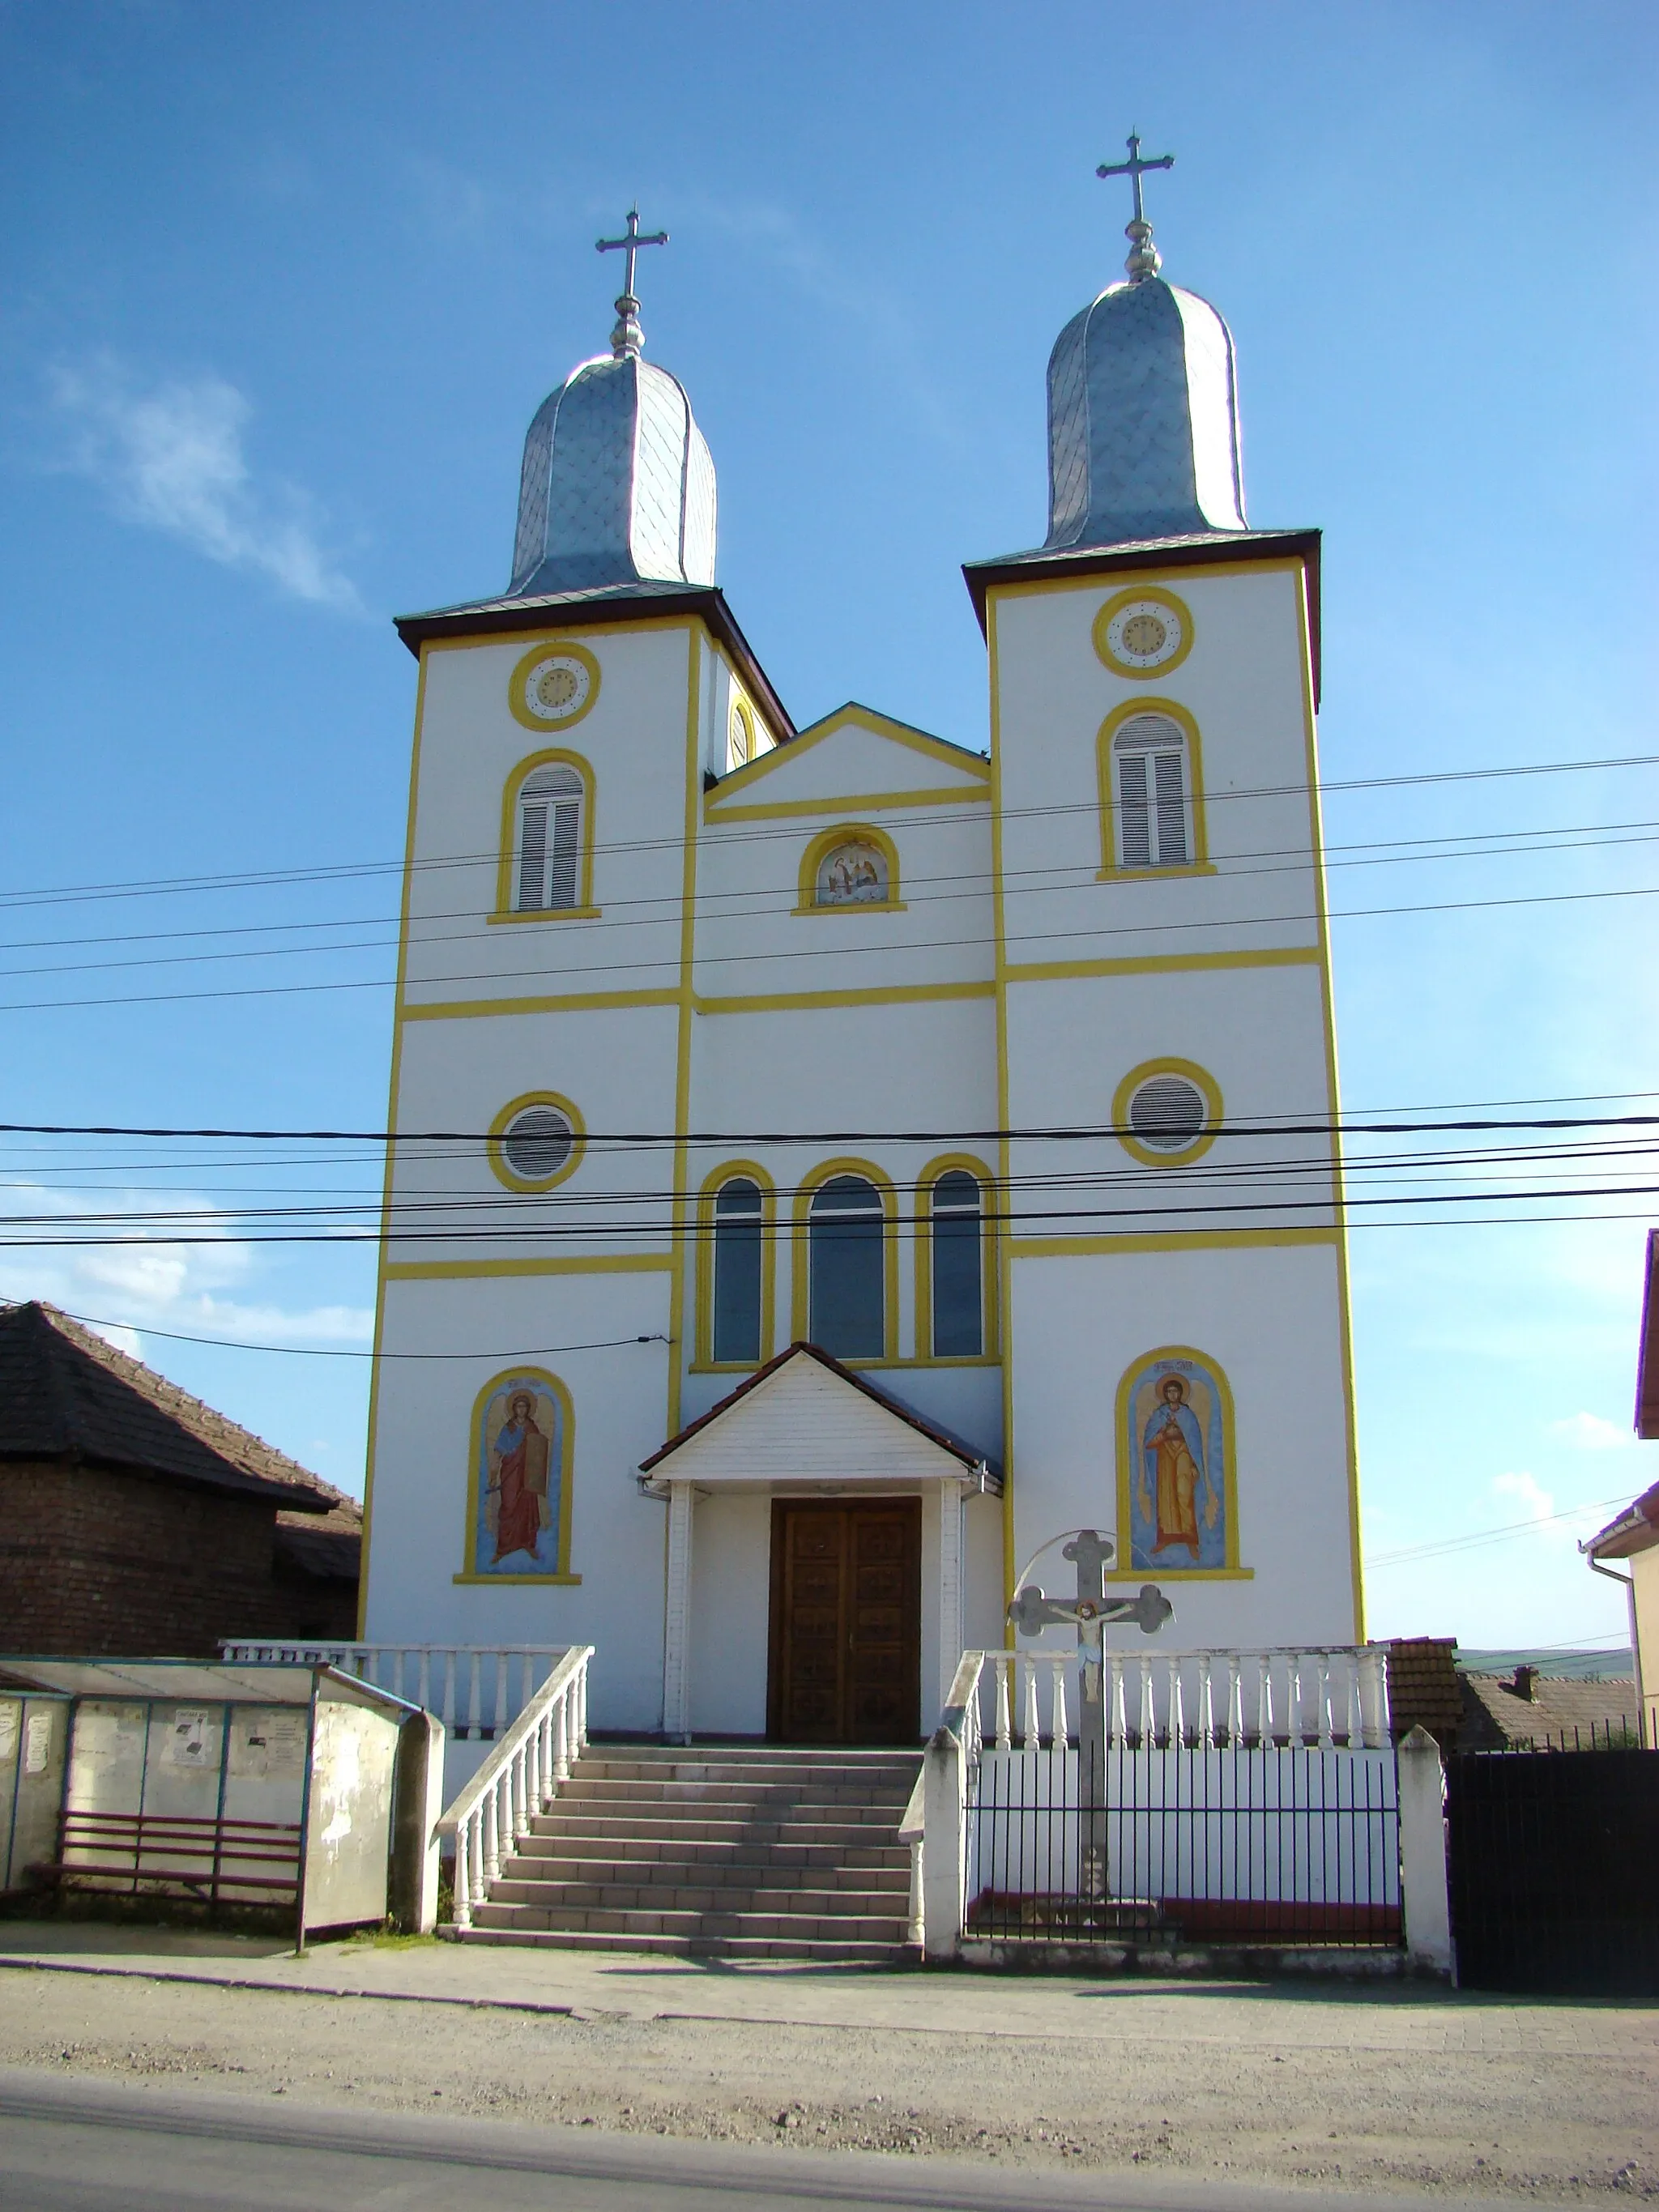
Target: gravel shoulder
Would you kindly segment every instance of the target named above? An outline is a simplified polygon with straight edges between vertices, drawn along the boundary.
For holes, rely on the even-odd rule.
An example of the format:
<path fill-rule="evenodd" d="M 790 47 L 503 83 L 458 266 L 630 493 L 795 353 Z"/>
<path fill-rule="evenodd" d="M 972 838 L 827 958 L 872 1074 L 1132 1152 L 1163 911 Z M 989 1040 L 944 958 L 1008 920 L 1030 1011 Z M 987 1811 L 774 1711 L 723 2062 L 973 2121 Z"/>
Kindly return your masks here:
<path fill-rule="evenodd" d="M 638 1960 L 573 1968 L 543 1954 L 335 1944 L 296 1960 L 202 1939 L 137 1940 L 11 1928 L 0 1932 L 0 2063 L 183 2088 L 195 2084 L 327 2106 L 486 2117 L 716 2141 L 971 2158 L 1018 2167 L 1545 2203 L 1659 2197 L 1659 2008 L 1607 2002 L 1515 2002 L 1401 1985 L 1361 1988 L 1000 1978 L 987 1975 L 756 1973 Z"/>

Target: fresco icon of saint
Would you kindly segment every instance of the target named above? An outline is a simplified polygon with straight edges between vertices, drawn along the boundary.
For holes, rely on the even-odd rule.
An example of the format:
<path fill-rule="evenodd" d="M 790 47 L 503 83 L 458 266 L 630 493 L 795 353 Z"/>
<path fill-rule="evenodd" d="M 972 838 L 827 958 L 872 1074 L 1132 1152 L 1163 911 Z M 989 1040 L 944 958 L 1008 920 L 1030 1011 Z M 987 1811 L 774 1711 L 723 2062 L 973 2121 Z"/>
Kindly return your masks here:
<path fill-rule="evenodd" d="M 544 1576 L 560 1571 L 565 1410 L 543 1376 L 514 1374 L 497 1382 L 483 1403 L 475 1447 L 477 1455 L 473 1557 L 474 1571 L 501 1576 Z"/>
<path fill-rule="evenodd" d="M 1230 1408 L 1225 1382 L 1218 1370 L 1200 1358 L 1165 1352 L 1146 1358 L 1125 1379 L 1123 1434 L 1119 1442 L 1128 1468 L 1129 1567 L 1165 1572 L 1220 1570 L 1236 1565 L 1231 1522 Z"/>
<path fill-rule="evenodd" d="M 854 842 L 842 845 L 825 856 L 820 865 L 816 902 L 827 906 L 884 902 L 890 896 L 886 855 L 866 843 Z"/>

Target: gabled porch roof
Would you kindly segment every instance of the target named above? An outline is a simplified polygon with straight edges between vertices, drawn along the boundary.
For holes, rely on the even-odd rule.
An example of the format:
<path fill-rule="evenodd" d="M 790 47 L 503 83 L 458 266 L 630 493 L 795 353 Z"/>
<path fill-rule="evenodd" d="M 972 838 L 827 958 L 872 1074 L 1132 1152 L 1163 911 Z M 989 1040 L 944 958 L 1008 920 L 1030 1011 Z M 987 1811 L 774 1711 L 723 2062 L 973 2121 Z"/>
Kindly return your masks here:
<path fill-rule="evenodd" d="M 867 1480 L 883 1483 L 939 1480 L 969 1480 L 993 1494 L 1002 1492 L 1001 1469 L 984 1455 L 808 1341 L 791 1344 L 640 1465 L 641 1488 L 661 1496 L 672 1481 L 757 1486 Z"/>

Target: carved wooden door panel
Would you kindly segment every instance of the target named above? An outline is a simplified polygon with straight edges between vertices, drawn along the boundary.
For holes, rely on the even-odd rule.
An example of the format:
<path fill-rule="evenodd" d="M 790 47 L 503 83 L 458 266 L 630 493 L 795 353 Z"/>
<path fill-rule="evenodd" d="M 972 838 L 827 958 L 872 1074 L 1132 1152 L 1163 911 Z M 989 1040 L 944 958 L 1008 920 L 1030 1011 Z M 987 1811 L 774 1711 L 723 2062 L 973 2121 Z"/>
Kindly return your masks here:
<path fill-rule="evenodd" d="M 768 1728 L 774 1737 L 784 1741 L 879 1745 L 915 1743 L 920 1728 L 920 1499 L 775 1502 L 773 1519 L 771 1655 Z"/>

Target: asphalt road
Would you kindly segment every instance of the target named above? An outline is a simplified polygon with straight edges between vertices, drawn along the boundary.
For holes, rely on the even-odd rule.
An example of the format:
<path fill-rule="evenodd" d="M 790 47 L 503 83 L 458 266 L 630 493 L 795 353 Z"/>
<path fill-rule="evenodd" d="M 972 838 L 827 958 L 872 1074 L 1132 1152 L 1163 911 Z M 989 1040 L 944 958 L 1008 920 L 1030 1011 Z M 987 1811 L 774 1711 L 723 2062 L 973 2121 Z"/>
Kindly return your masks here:
<path fill-rule="evenodd" d="M 1362 2197 L 1158 2179 L 990 2171 L 933 2160 L 913 2172 L 890 2156 L 726 2147 L 495 2123 L 343 2113 L 207 2091 L 183 2094 L 0 2069 L 0 2207 L 6 2212 L 454 2212 L 471 2204 L 494 2212 L 708 2212 L 725 2203 L 754 2212 L 805 2212 L 816 2207 L 954 2208 L 959 2212 L 1030 2212 L 1033 2206 L 1115 2212 L 1306 2212 L 1317 2204 L 1357 2212 L 1398 2212 L 1414 2201 L 1451 2211 L 1468 2199 Z"/>

